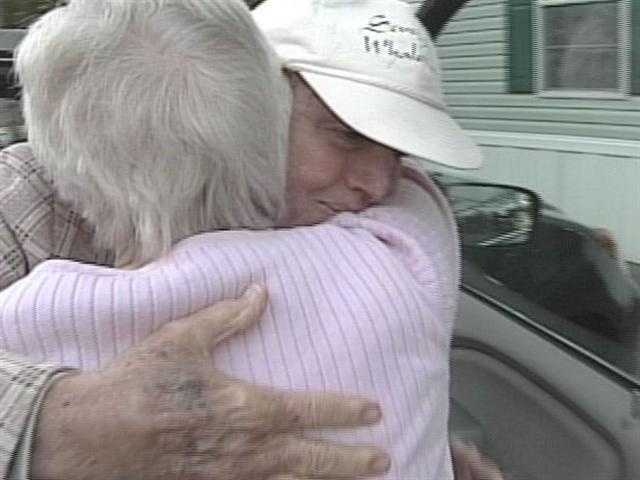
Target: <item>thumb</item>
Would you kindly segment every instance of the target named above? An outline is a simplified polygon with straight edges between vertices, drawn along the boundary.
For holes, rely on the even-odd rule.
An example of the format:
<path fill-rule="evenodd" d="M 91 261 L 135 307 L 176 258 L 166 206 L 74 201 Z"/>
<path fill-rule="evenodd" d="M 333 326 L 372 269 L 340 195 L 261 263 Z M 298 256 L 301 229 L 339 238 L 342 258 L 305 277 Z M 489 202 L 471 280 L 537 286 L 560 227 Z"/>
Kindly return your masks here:
<path fill-rule="evenodd" d="M 230 337 L 255 325 L 260 318 L 266 306 L 268 297 L 266 289 L 262 286 L 253 283 L 239 299 L 222 301 L 200 311 L 188 318 L 190 325 L 190 332 L 195 344 L 199 344 L 205 352 L 209 352 L 218 344 Z"/>

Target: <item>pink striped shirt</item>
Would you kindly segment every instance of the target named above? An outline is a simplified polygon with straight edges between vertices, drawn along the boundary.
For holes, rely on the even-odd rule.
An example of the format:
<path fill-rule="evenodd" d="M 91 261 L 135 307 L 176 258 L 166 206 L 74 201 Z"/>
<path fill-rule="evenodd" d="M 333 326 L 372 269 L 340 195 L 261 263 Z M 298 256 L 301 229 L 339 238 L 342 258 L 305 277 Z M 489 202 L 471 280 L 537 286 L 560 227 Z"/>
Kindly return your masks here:
<path fill-rule="evenodd" d="M 421 184 L 404 178 L 388 203 L 358 214 L 344 213 L 318 226 L 282 230 L 213 232 L 196 236 L 179 243 L 170 254 L 137 270 L 127 271 L 61 260 L 45 261 L 25 278 L 0 293 L 0 347 L 26 355 L 35 361 L 52 361 L 89 370 L 101 367 L 163 324 L 196 311 L 219 300 L 238 296 L 253 281 L 267 285 L 270 305 L 258 327 L 215 350 L 215 362 L 223 371 L 249 381 L 282 388 L 324 390 L 360 393 L 381 401 L 385 418 L 381 425 L 347 432 L 328 431 L 317 434 L 323 438 L 352 443 L 375 443 L 391 453 L 394 467 L 385 478 L 400 480 L 452 480 L 447 429 L 449 381 L 448 355 L 459 280 L 458 242 L 452 217 L 443 196 L 427 178 Z"/>

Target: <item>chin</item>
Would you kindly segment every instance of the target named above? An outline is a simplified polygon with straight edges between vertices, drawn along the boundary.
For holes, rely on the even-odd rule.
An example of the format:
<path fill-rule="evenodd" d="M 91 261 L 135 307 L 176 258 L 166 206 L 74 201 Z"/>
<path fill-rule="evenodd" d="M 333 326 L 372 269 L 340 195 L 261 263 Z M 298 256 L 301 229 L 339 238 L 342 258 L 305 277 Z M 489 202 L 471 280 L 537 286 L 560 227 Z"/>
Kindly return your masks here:
<path fill-rule="evenodd" d="M 336 212 L 324 203 L 315 201 L 300 201 L 300 198 L 296 203 L 295 199 L 290 199 L 290 205 L 296 205 L 290 209 L 287 208 L 281 217 L 281 221 L 278 222 L 278 226 L 283 227 L 310 226 L 325 222 L 337 214 Z"/>
<path fill-rule="evenodd" d="M 280 223 L 280 226 L 285 227 L 310 226 L 322 223 L 328 220 L 336 214 L 332 211 L 328 212 L 322 211 L 305 212 L 288 216 Z"/>

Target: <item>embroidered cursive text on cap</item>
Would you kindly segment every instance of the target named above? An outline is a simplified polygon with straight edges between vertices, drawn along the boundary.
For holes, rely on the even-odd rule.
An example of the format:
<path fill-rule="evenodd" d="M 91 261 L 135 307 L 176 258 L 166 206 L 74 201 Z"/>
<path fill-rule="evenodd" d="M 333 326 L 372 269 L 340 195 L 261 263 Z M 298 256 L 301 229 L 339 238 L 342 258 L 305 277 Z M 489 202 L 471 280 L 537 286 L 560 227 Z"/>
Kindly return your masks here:
<path fill-rule="evenodd" d="M 386 15 L 376 15 L 371 17 L 366 26 L 362 29 L 364 33 L 363 38 L 365 52 L 370 54 L 391 56 L 397 58 L 421 62 L 423 58 L 420 54 L 420 32 L 414 27 L 406 26 L 393 23 Z"/>

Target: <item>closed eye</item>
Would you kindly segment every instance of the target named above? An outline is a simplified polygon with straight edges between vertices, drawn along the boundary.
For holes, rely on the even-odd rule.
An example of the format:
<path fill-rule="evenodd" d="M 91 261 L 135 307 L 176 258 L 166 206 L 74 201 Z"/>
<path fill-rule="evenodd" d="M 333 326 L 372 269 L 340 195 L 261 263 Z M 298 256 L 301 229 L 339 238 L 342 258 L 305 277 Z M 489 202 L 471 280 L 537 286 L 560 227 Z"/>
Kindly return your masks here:
<path fill-rule="evenodd" d="M 340 125 L 338 126 L 332 126 L 328 128 L 332 133 L 336 134 L 337 139 L 342 142 L 353 147 L 363 146 L 369 144 L 370 140 L 366 137 L 355 131 L 345 126 Z"/>
<path fill-rule="evenodd" d="M 343 136 L 347 139 L 353 141 L 359 141 L 366 140 L 366 138 L 360 134 L 352 130 L 347 130 L 342 132 Z"/>

